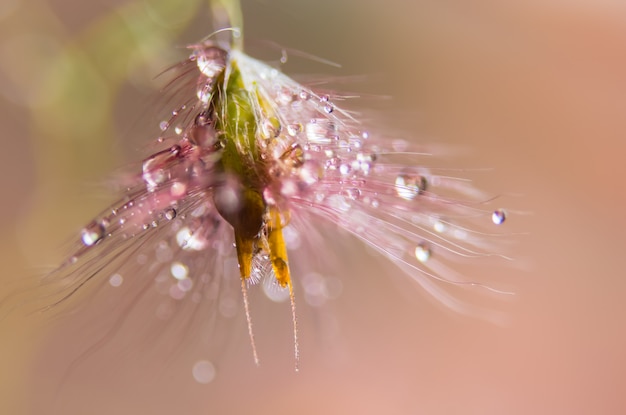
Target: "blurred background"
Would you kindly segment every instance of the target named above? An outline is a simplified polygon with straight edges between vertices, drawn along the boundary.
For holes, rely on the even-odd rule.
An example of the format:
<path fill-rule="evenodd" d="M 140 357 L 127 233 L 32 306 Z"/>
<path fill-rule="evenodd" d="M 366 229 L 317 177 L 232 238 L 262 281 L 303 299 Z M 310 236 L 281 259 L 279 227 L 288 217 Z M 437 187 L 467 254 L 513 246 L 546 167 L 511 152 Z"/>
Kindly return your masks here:
<path fill-rule="evenodd" d="M 78 360 L 72 334 L 79 330 L 70 314 L 60 322 L 12 313 L 0 322 L 0 414 L 270 413 L 515 414 L 626 414 L 626 261 L 624 256 L 626 151 L 626 4 L 607 0 L 587 1 L 404 0 L 362 1 L 247 0 L 243 2 L 246 36 L 251 54 L 276 61 L 281 53 L 266 46 L 271 42 L 342 64 L 341 70 L 291 57 L 284 69 L 287 73 L 328 73 L 332 76 L 364 76 L 365 81 L 345 88 L 392 99 L 366 99 L 363 104 L 381 108 L 380 122 L 419 140 L 466 148 L 463 166 L 494 168 L 480 182 L 481 187 L 503 196 L 502 204 L 525 214 L 512 214 L 507 224 L 510 233 L 521 232 L 514 253 L 522 266 L 496 271 L 515 288 L 516 297 L 501 307 L 508 320 L 502 327 L 449 312 L 397 280 L 386 264 L 373 259 L 344 265 L 343 294 L 325 313 L 331 314 L 334 330 L 323 329 L 304 317 L 301 373 L 294 373 L 289 315 L 284 307 L 259 311 L 256 328 L 262 365 L 254 368 L 243 321 L 238 321 L 226 351 L 204 369 L 208 384 L 194 381 L 190 364 L 202 353 L 197 344 L 181 348 L 169 356 L 149 355 L 150 344 L 143 343 L 147 357 L 138 360 L 115 352 L 98 351 Z M 144 138 L 139 133 L 143 114 L 150 113 L 152 77 L 186 55 L 180 48 L 213 31 L 206 1 L 136 1 L 4 0 L 0 5 L 0 124 L 3 128 L 0 156 L 0 259 L 3 297 L 34 282 L 32 278 L 63 259 L 61 245 L 109 202 L 97 186 L 116 169 L 134 160 Z M 132 338 L 117 339 L 121 351 Z"/>

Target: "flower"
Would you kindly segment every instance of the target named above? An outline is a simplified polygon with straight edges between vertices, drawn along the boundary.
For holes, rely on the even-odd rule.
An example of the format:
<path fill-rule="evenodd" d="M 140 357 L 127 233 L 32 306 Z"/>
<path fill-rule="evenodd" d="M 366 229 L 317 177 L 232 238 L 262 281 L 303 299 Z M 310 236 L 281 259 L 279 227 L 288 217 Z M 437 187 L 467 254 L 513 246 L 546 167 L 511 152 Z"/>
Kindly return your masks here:
<path fill-rule="evenodd" d="M 231 270 L 237 265 L 254 358 L 258 363 L 247 296 L 248 285 L 263 280 L 277 298 L 290 298 L 292 312 L 296 363 L 299 356 L 294 286 L 290 269 L 290 250 L 313 237 L 316 223 L 324 222 L 348 232 L 383 255 L 442 302 L 461 311 L 464 307 L 445 292 L 440 284 L 483 286 L 464 279 L 447 264 L 456 259 L 483 258 L 495 255 L 488 234 L 470 227 L 470 222 L 492 220 L 497 226 L 505 221 L 505 210 L 488 211 L 480 206 L 488 200 L 467 181 L 423 167 L 430 155 L 417 150 L 408 142 L 370 135 L 352 115 L 338 105 L 339 97 L 318 93 L 294 81 L 277 69 L 248 56 L 240 50 L 209 40 L 190 47 L 190 57 L 172 69 L 174 76 L 168 90 L 177 101 L 169 118 L 160 123 L 159 150 L 145 159 L 132 179 L 122 199 L 85 226 L 70 258 L 50 278 L 65 282 L 57 302 L 66 299 L 91 280 L 107 281 L 115 288 L 130 279 L 144 289 L 153 284 L 172 301 L 217 301 L 222 285 L 234 280 Z M 220 313 L 232 314 L 233 304 L 220 299 Z M 158 317 L 169 318 L 173 308 L 164 306 L 156 310 Z M 325 291 L 317 284 L 313 284 L 317 293 Z"/>

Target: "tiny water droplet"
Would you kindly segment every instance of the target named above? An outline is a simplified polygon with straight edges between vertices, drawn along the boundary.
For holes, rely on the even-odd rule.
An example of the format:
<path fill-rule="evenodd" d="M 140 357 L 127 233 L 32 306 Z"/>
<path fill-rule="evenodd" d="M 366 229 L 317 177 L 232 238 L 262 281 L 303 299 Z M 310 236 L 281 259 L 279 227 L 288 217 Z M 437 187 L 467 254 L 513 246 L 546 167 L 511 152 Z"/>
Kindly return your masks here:
<path fill-rule="evenodd" d="M 334 107 L 330 104 L 328 104 L 324 106 L 324 112 L 326 112 L 328 114 L 332 113 L 334 109 Z"/>
<path fill-rule="evenodd" d="M 167 121 L 162 121 L 159 123 L 159 127 L 161 131 L 164 131 L 168 129 L 169 127 L 169 122 Z"/>
<path fill-rule="evenodd" d="M 416 247 L 415 250 L 415 256 L 417 260 L 423 263 L 424 263 L 429 260 L 429 259 L 431 255 L 431 250 L 428 244 L 424 242 L 420 242 Z"/>
<path fill-rule="evenodd" d="M 506 218 L 506 211 L 503 209 L 496 209 L 492 214 L 492 222 L 497 225 L 500 225 L 505 222 Z"/>

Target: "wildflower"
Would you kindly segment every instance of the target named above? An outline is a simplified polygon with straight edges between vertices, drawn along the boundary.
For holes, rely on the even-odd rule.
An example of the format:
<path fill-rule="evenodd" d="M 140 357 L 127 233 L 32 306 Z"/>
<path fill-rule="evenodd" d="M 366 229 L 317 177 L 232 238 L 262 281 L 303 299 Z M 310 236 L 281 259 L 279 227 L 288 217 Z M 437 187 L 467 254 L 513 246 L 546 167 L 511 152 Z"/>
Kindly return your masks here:
<path fill-rule="evenodd" d="M 296 363 L 299 357 L 294 285 L 290 268 L 290 251 L 295 240 L 306 241 L 311 225 L 322 220 L 352 234 L 384 256 L 448 306 L 459 307 L 437 284 L 481 285 L 464 280 L 445 264 L 455 258 L 481 258 L 493 255 L 486 235 L 464 225 L 467 220 L 491 220 L 498 225 L 504 222 L 506 212 L 481 210 L 482 196 L 467 181 L 430 171 L 419 163 L 430 155 L 414 150 L 408 142 L 370 135 L 353 116 L 338 105 L 338 97 L 318 93 L 292 80 L 279 70 L 250 57 L 237 48 L 209 40 L 190 47 L 190 56 L 171 70 L 176 74 L 169 88 L 182 98 L 168 118 L 160 123 L 159 150 L 145 159 L 132 179 L 122 199 L 89 223 L 82 231 L 72 257 L 53 275 L 62 276 L 65 286 L 59 298 L 61 302 L 91 280 L 107 279 L 114 288 L 130 278 L 153 282 L 174 301 L 187 300 L 196 302 L 214 300 L 221 281 L 230 276 L 228 264 L 238 263 L 240 285 L 254 357 L 258 364 L 247 294 L 248 286 L 262 280 L 291 300 Z M 167 319 L 167 310 L 160 312 Z"/>

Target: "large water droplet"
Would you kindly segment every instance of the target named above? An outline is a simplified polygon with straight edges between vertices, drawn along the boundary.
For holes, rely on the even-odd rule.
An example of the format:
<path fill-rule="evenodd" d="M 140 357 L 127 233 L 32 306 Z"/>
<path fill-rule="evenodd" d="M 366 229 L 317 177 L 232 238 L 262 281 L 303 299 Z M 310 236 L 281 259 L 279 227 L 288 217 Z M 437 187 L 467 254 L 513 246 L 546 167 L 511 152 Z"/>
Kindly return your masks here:
<path fill-rule="evenodd" d="M 220 72 L 224 70 L 226 63 L 225 61 L 226 57 L 226 52 L 220 48 L 214 47 L 206 47 L 208 48 L 198 49 L 195 53 L 196 61 L 198 69 L 209 79 L 214 79 Z"/>
<path fill-rule="evenodd" d="M 499 225 L 500 225 L 505 222 L 506 218 L 506 211 L 503 209 L 496 209 L 492 214 L 492 220 L 494 224 Z"/>
<path fill-rule="evenodd" d="M 397 176 L 395 181 L 396 191 L 399 197 L 406 200 L 413 200 L 419 193 L 424 191 L 426 187 L 426 179 L 422 176 L 414 174 L 402 173 Z"/>
<path fill-rule="evenodd" d="M 332 140 L 337 134 L 337 130 L 336 125 L 332 122 L 326 119 L 321 118 L 319 119 L 313 119 L 305 125 L 305 130 L 307 138 L 311 143 L 318 144 L 330 144 Z"/>
<path fill-rule="evenodd" d="M 105 234 L 105 229 L 103 225 L 94 221 L 81 230 L 81 240 L 85 246 L 92 246 L 101 240 L 102 240 Z"/>

